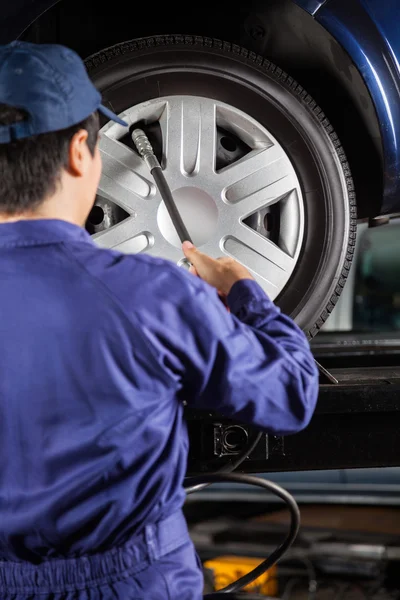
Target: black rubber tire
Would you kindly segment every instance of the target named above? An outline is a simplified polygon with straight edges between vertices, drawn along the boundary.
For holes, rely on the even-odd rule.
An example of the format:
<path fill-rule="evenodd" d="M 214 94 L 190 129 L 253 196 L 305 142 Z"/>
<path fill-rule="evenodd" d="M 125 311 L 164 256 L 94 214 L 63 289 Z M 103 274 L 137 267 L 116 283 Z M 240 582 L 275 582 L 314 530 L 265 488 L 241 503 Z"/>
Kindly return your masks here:
<path fill-rule="evenodd" d="M 356 235 L 356 207 L 354 187 L 345 153 L 332 127 L 322 111 L 300 85 L 280 69 L 265 59 L 236 45 L 204 37 L 171 35 L 140 39 L 120 44 L 89 57 L 86 62 L 89 73 L 102 94 L 106 104 L 118 113 L 134 105 L 159 96 L 186 94 L 210 97 L 234 106 L 249 114 L 267 128 L 277 139 L 292 160 L 302 187 L 306 215 L 304 243 L 295 271 L 276 301 L 284 312 L 292 316 L 311 338 L 317 333 L 333 309 L 343 288 L 353 255 Z"/>

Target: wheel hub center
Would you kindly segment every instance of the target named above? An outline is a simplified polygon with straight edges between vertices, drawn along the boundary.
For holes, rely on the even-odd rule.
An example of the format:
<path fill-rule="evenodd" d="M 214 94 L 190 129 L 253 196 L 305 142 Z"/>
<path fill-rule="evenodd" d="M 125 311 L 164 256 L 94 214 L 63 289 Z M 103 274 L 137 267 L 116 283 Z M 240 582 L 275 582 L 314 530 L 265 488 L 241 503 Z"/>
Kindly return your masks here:
<path fill-rule="evenodd" d="M 207 192 L 197 187 L 188 187 L 179 188 L 173 192 L 174 200 L 188 231 L 192 238 L 193 242 L 196 246 L 201 246 L 210 240 L 216 231 L 218 222 L 218 208 L 213 198 Z M 181 244 L 177 233 L 163 201 L 158 208 L 157 218 L 158 226 L 161 233 L 168 242 L 172 245 L 179 248 Z"/>

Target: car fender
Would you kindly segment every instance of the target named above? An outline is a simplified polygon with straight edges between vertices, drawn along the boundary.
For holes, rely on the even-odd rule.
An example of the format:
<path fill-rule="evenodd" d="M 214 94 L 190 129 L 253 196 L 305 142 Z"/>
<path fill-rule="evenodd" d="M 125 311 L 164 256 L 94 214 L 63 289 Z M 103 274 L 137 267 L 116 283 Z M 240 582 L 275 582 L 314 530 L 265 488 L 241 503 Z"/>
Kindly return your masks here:
<path fill-rule="evenodd" d="M 316 15 L 316 19 L 341 45 L 348 53 L 361 74 L 369 90 L 377 113 L 384 151 L 383 198 L 382 213 L 388 214 L 400 211 L 400 69 L 399 65 L 400 49 L 400 42 L 398 34 L 398 24 L 400 20 L 400 6 L 397 0 L 333 0 L 323 5 Z"/>
<path fill-rule="evenodd" d="M 294 0 L 295 5 L 296 4 L 312 15 L 315 15 L 320 8 L 324 5 L 327 0 Z"/>

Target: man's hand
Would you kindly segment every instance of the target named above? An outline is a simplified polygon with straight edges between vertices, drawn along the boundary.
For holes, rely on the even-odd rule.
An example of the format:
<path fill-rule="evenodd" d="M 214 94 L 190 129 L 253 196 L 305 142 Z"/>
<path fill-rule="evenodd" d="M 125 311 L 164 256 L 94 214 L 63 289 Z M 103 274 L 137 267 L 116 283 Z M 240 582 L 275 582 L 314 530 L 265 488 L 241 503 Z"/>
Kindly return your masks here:
<path fill-rule="evenodd" d="M 247 269 L 239 263 L 233 259 L 228 257 L 224 257 L 216 260 L 201 252 L 189 242 L 184 242 L 182 247 L 185 255 L 192 265 L 191 271 L 198 275 L 202 279 L 215 288 L 224 296 L 228 295 L 233 285 L 238 281 L 246 279 L 254 279 Z"/>

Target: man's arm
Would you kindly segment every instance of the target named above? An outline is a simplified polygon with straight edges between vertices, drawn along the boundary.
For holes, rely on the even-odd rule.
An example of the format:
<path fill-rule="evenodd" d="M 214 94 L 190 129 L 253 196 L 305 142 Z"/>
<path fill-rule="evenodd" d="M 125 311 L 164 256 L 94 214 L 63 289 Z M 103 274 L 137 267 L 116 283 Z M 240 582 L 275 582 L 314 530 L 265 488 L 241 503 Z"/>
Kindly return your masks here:
<path fill-rule="evenodd" d="M 318 373 L 307 341 L 304 335 L 290 319 L 282 314 L 254 281 L 240 281 L 234 285 L 227 299 L 232 314 L 228 314 L 218 298 L 211 298 L 205 293 L 198 296 L 197 301 L 208 308 L 203 315 L 198 313 L 197 327 L 205 330 L 204 335 L 198 334 L 188 355 L 195 358 L 188 363 L 184 379 L 184 393 L 189 405 L 215 410 L 222 414 L 262 428 L 272 433 L 287 434 L 299 431 L 307 425 L 314 411 L 318 392 Z M 196 352 L 195 344 L 199 344 Z"/>
<path fill-rule="evenodd" d="M 228 291 L 227 300 L 231 313 L 227 311 L 212 287 L 190 274 L 168 267 L 169 284 L 174 286 L 174 303 L 169 302 L 168 297 L 159 301 L 157 319 L 152 319 L 150 327 L 144 327 L 163 364 L 181 385 L 181 397 L 187 401 L 189 406 L 213 410 L 223 415 L 252 424 L 272 433 L 285 434 L 297 432 L 307 425 L 315 408 L 318 391 L 318 374 L 306 337 L 290 318 L 284 316 L 242 266 L 242 277 L 233 278 L 222 291 Z"/>

